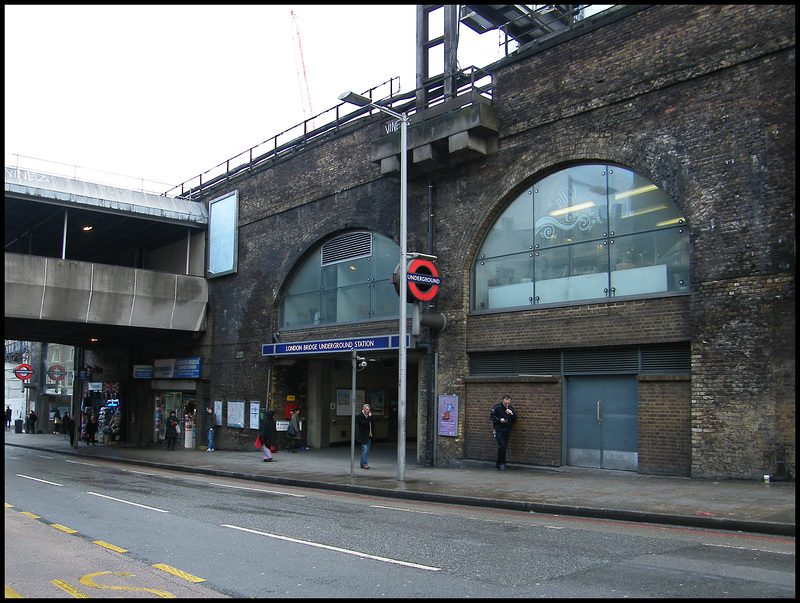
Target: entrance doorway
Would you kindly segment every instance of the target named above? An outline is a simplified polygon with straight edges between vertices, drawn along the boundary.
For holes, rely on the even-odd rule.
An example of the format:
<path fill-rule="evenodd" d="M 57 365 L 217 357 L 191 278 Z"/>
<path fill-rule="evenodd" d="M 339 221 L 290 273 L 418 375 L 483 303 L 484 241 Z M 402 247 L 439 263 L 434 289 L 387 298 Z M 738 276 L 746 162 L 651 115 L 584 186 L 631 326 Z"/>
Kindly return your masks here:
<path fill-rule="evenodd" d="M 566 461 L 568 465 L 584 467 L 638 471 L 638 384 L 636 376 L 569 376 L 565 378 L 566 453 Z"/>

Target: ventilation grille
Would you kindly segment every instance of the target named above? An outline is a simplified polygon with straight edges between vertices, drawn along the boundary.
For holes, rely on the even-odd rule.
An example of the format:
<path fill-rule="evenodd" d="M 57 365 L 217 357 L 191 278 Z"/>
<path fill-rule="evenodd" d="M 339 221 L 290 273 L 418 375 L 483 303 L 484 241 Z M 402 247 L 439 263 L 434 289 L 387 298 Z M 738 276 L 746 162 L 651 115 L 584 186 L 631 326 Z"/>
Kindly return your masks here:
<path fill-rule="evenodd" d="M 638 373 L 638 347 L 612 347 L 607 348 L 576 349 L 564 351 L 564 374 L 588 373 L 597 374 L 626 373 Z"/>
<path fill-rule="evenodd" d="M 691 374 L 691 356 L 689 343 L 676 343 L 641 347 L 635 346 L 583 349 L 505 352 L 488 352 L 469 354 L 470 375 L 581 374 L 607 374 L 670 373 Z M 561 364 L 563 353 L 563 374 Z"/>
<path fill-rule="evenodd" d="M 691 351 L 689 342 L 681 342 L 681 343 L 642 347 L 642 373 L 676 373 L 687 374 L 691 373 Z"/>
<path fill-rule="evenodd" d="M 470 375 L 477 375 L 556 374 L 560 374 L 560 352 L 555 351 L 532 351 L 485 353 L 470 354 Z"/>
<path fill-rule="evenodd" d="M 372 254 L 372 233 L 368 232 L 353 232 L 342 235 L 323 244 L 322 249 L 322 266 L 343 262 L 365 257 L 370 257 Z"/>

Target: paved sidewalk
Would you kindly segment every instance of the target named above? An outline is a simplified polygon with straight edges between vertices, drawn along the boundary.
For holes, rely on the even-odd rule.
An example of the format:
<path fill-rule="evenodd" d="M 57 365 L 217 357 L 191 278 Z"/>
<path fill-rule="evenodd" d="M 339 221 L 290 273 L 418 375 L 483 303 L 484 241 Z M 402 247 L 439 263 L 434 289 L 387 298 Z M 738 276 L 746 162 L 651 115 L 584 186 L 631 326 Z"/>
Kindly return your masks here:
<path fill-rule="evenodd" d="M 463 461 L 460 467 L 435 467 L 418 465 L 411 449 L 406 461 L 404 482 L 398 480 L 396 445 L 374 444 L 369 456 L 370 470 L 359 468 L 360 447 L 356 446 L 352 476 L 350 446 L 302 451 L 292 454 L 284 450 L 277 452 L 273 463 L 262 462 L 260 451 L 215 451 L 181 448 L 169 452 L 164 445 L 140 446 L 100 445 L 71 448 L 64 436 L 51 434 L 19 434 L 5 431 L 5 446 L 19 446 L 63 454 L 75 454 L 133 464 L 188 472 L 227 476 L 286 485 L 294 485 L 414 500 L 518 510 L 541 513 L 742 531 L 795 537 L 795 482 L 721 481 L 642 475 L 630 472 L 574 468 L 536 468 L 511 465 L 502 473 L 489 463 Z"/>

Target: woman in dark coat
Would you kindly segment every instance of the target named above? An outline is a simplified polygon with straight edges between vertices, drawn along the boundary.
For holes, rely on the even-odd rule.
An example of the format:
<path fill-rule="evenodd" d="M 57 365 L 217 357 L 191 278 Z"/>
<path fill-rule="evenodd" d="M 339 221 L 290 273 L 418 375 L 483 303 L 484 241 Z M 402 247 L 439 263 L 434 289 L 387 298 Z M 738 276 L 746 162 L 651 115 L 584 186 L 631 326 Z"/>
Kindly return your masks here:
<path fill-rule="evenodd" d="M 85 440 L 87 445 L 92 444 L 90 445 L 95 445 L 95 438 L 98 432 L 98 426 L 97 417 L 93 415 L 90 420 L 87 421 L 85 429 Z"/>
<path fill-rule="evenodd" d="M 276 450 L 277 435 L 274 417 L 274 411 L 268 410 L 264 414 L 259 431 L 262 442 L 262 462 L 269 462 L 273 461 L 272 452 Z"/>

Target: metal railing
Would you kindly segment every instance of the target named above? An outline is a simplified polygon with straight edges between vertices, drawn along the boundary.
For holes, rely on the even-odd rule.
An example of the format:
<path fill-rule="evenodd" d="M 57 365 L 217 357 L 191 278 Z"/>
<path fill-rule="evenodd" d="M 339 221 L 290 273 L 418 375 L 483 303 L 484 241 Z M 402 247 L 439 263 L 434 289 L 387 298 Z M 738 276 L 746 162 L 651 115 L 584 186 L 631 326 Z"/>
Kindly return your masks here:
<path fill-rule="evenodd" d="M 96 184 L 138 191 L 155 195 L 160 195 L 167 183 L 90 168 L 13 153 L 5 152 L 5 169 L 33 172 L 39 174 L 89 182 Z"/>
<path fill-rule="evenodd" d="M 163 195 L 194 199 L 202 195 L 204 191 L 236 176 L 292 157 L 344 133 L 367 125 L 360 118 L 380 113 L 372 107 L 354 107 L 346 103 L 341 103 L 294 126 L 186 181 L 166 191 Z M 451 76 L 453 93 L 446 97 L 443 75 L 431 78 L 424 85 L 427 100 L 426 109 L 460 96 L 465 98 L 465 105 L 477 94 L 491 102 L 493 86 L 490 72 L 473 67 L 469 67 Z M 402 94 L 395 90 L 395 81 L 399 85 L 399 78 L 395 77 L 366 91 L 363 95 L 377 103 L 399 112 L 405 112 L 412 115 L 420 109 L 416 105 L 417 89 Z M 388 89 L 388 96 L 380 95 Z M 345 114 L 343 108 L 349 110 Z"/>

